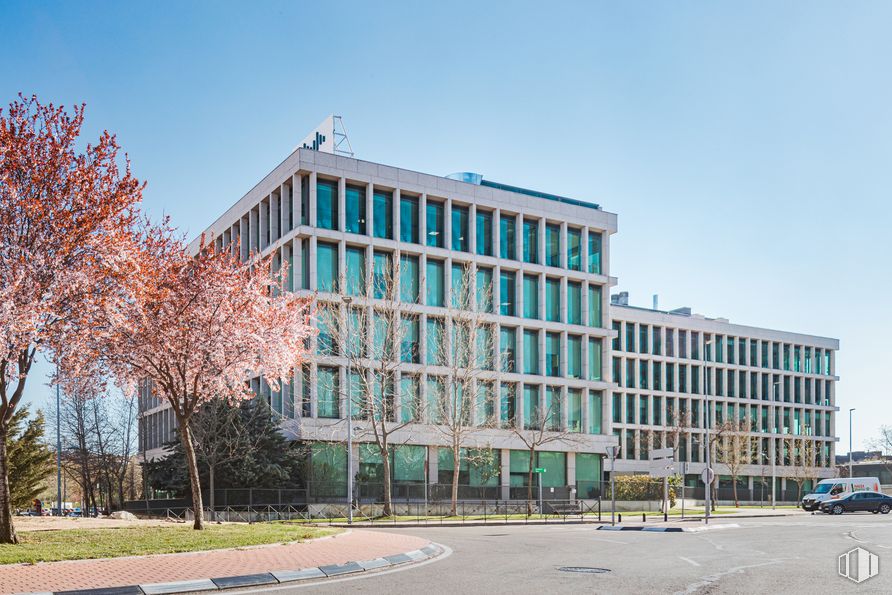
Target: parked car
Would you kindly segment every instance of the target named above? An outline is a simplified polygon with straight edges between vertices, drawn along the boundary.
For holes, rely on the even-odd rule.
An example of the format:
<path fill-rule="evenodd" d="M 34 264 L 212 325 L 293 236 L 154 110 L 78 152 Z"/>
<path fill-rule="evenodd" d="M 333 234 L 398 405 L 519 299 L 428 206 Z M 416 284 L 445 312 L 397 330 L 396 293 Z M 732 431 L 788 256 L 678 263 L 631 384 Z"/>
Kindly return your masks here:
<path fill-rule="evenodd" d="M 800 504 L 803 509 L 807 511 L 819 510 L 824 502 L 838 500 L 858 491 L 880 491 L 880 483 L 877 477 L 855 477 L 853 478 L 837 478 L 821 480 L 817 485 L 814 491 L 804 496 Z"/>
<path fill-rule="evenodd" d="M 871 491 L 860 491 L 839 499 L 821 503 L 821 511 L 825 513 L 837 515 L 847 512 L 867 511 L 877 514 L 877 513 L 888 514 L 892 508 L 892 497 L 879 492 Z"/>

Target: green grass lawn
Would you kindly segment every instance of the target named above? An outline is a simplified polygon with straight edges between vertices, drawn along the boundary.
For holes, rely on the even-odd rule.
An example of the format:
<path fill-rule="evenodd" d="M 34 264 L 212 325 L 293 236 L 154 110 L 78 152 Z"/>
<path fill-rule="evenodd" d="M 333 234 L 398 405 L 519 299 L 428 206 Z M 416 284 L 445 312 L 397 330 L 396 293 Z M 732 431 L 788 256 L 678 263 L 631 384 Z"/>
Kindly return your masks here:
<path fill-rule="evenodd" d="M 194 531 L 190 525 L 96 529 L 74 529 L 19 532 L 20 543 L 16 545 L 0 545 L 0 564 L 118 557 L 125 556 L 198 551 L 266 544 L 294 542 L 337 533 L 339 529 L 314 527 L 281 522 L 272 523 L 208 525 L 204 531 Z"/>

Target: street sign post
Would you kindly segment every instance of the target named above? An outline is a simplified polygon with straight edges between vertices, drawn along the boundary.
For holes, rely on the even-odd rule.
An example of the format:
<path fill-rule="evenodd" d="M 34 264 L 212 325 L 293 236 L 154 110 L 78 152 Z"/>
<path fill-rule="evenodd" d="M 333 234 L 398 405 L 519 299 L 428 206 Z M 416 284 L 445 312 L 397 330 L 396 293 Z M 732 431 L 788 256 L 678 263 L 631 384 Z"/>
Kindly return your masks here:
<path fill-rule="evenodd" d="M 701 477 L 702 481 L 706 484 L 707 488 L 712 484 L 715 478 L 715 474 L 711 467 L 703 470 Z"/>
<path fill-rule="evenodd" d="M 610 468 L 611 494 L 612 505 L 611 508 L 611 525 L 615 525 L 615 460 L 619 453 L 621 447 L 618 445 L 606 447 L 606 453 L 610 460 L 611 464 Z"/>
<path fill-rule="evenodd" d="M 668 520 L 668 509 L 669 505 L 668 490 L 668 477 L 674 474 L 674 448 L 660 448 L 651 451 L 651 459 L 649 472 L 652 477 L 663 477 L 663 504 L 664 520 Z"/>
<path fill-rule="evenodd" d="M 546 468 L 534 468 L 534 473 L 537 474 L 538 492 L 539 515 L 543 515 L 543 507 L 542 484 L 542 475 L 546 472 Z"/>

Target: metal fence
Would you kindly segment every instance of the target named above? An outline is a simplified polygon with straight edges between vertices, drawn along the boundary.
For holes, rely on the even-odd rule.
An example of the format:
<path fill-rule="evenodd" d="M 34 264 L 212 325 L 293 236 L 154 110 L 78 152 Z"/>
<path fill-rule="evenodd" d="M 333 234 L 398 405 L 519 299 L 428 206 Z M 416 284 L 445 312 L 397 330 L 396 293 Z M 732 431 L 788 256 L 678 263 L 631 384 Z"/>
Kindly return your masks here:
<path fill-rule="evenodd" d="M 427 517 L 424 522 L 435 522 L 434 517 L 479 517 L 526 515 L 548 515 L 564 517 L 591 515 L 611 509 L 611 482 L 578 482 L 574 485 L 542 486 L 535 485 L 531 489 L 522 485 L 459 485 L 456 515 L 451 515 L 452 485 L 443 483 L 430 484 L 394 481 L 391 488 L 392 517 Z M 336 519 L 346 517 L 346 486 L 342 483 L 317 483 L 294 489 L 264 489 L 256 488 L 215 490 L 212 512 L 209 490 L 202 491 L 203 503 L 207 510 L 221 520 L 247 521 L 299 519 Z M 617 511 L 662 511 L 663 480 L 638 482 L 634 489 L 616 489 Z M 182 519 L 191 514 L 192 498 L 127 501 L 124 509 L 141 515 Z M 383 516 L 384 485 L 379 483 L 356 482 L 353 506 L 358 517 L 371 521 Z M 737 500 L 742 503 L 771 505 L 770 485 L 756 484 L 753 489 L 738 487 Z M 702 502 L 706 497 L 703 485 L 696 487 L 674 487 L 671 499 Z M 733 487 L 718 487 L 713 492 L 718 505 L 731 505 L 735 502 Z M 776 494 L 778 502 L 794 503 L 799 501 L 796 486 Z"/>

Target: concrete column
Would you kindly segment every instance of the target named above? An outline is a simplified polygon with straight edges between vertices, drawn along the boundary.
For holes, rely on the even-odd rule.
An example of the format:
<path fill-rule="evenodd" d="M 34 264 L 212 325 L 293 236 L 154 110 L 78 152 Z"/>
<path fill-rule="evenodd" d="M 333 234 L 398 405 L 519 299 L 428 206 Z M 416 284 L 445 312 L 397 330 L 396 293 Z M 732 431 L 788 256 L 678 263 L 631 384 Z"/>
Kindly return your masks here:
<path fill-rule="evenodd" d="M 315 171 L 311 171 L 309 175 L 309 185 L 310 183 L 309 196 L 308 215 L 307 219 L 309 226 L 316 226 L 317 220 L 317 175 Z"/>
<path fill-rule="evenodd" d="M 510 499 L 510 449 L 500 449 L 500 475 L 501 499 L 506 500 Z"/>
<path fill-rule="evenodd" d="M 337 204 L 338 214 L 337 229 L 342 232 L 346 230 L 346 178 L 340 177 L 337 182 Z"/>
<path fill-rule="evenodd" d="M 400 213 L 400 206 L 401 196 L 400 191 L 398 188 L 393 191 L 393 240 L 400 241 L 401 234 Z"/>
<path fill-rule="evenodd" d="M 468 227 L 469 239 L 468 245 L 470 254 L 477 254 L 476 245 L 476 204 L 472 203 L 469 206 Z"/>

